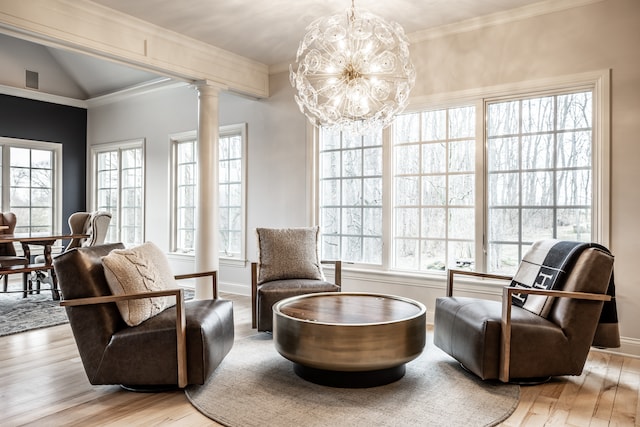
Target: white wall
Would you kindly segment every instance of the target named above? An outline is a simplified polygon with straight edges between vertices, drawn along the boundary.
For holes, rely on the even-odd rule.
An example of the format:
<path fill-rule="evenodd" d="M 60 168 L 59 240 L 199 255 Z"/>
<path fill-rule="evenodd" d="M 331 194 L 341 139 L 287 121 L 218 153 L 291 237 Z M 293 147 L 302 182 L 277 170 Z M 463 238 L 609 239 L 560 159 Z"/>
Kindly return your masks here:
<path fill-rule="evenodd" d="M 220 95 L 220 126 L 247 122 L 247 260 L 256 260 L 255 227 L 308 226 L 308 187 L 306 183 L 307 145 L 305 138 L 305 120 L 292 102 L 293 92 L 286 76 L 272 79 L 271 86 L 277 89 L 277 93 L 268 99 L 258 100 L 226 93 Z M 145 239 L 154 242 L 166 251 L 170 249 L 169 135 L 197 129 L 197 90 L 186 86 L 156 92 L 89 109 L 88 116 L 88 145 L 144 138 L 146 154 L 145 173 L 146 183 Z M 219 273 L 222 290 L 249 294 L 250 268 L 223 263 Z M 170 256 L 175 273 L 193 271 L 193 262 L 189 257 Z"/>
<path fill-rule="evenodd" d="M 412 99 L 510 83 L 608 69 L 612 70 L 612 114 L 611 249 L 616 257 L 615 269 L 619 312 L 624 352 L 640 355 L 640 276 L 637 272 L 635 255 L 640 253 L 640 223 L 635 219 L 640 209 L 640 192 L 635 188 L 640 179 L 640 145 L 637 140 L 640 130 L 640 60 L 637 47 L 640 40 L 640 3 L 636 0 L 608 0 L 577 8 L 413 43 L 411 49 L 418 76 Z M 252 231 L 259 226 L 297 226 L 309 222 L 308 145 L 305 120 L 295 105 L 286 72 L 270 77 L 270 98 L 260 101 L 226 95 L 221 96 L 220 125 L 248 122 L 248 260 L 255 260 L 255 238 Z M 147 223 L 154 226 L 146 236 L 168 249 L 168 134 L 196 128 L 197 97 L 194 91 L 184 88 L 94 109 L 89 112 L 89 144 L 141 137 L 147 138 L 147 178 L 150 185 L 147 194 Z M 405 275 L 378 275 L 352 270 L 346 265 L 343 277 L 345 290 L 364 290 L 393 293 L 418 299 L 424 302 L 432 314 L 434 298 L 444 294 L 444 281 Z M 248 293 L 249 269 L 223 265 L 220 271 L 221 289 Z M 494 299 L 498 295 L 494 288 L 483 286 L 478 292 Z"/>

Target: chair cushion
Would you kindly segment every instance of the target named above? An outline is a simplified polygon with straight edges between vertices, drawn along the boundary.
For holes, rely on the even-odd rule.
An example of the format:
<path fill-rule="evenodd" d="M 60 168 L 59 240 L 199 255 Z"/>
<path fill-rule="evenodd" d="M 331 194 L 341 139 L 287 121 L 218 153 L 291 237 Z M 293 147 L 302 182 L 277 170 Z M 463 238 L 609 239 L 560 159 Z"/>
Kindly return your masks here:
<path fill-rule="evenodd" d="M 156 245 L 148 241 L 141 245 L 128 249 L 117 249 L 112 251 L 102 259 L 104 267 L 105 276 L 111 292 L 115 295 L 132 294 L 178 288 L 165 255 Z M 135 326 L 156 315 L 174 303 L 174 297 L 156 297 L 117 302 L 117 306 L 124 320 L 130 326 Z"/>
<path fill-rule="evenodd" d="M 272 308 L 274 304 L 285 298 L 312 293 L 327 292 L 340 292 L 340 286 L 326 281 L 307 279 L 291 279 L 287 280 L 280 280 L 268 282 L 258 286 L 257 291 L 257 309 L 258 331 L 272 331 L 273 312 Z"/>
<path fill-rule="evenodd" d="M 259 251 L 259 265 L 258 284 L 270 281 L 290 279 L 305 279 L 324 280 L 318 249 L 319 226 L 309 227 L 287 228 L 280 229 L 256 228 Z"/>
<path fill-rule="evenodd" d="M 460 362 L 469 370 L 483 379 L 497 379 L 499 376 L 502 302 L 462 297 L 441 297 L 436 299 L 434 319 L 434 344 Z M 540 316 L 518 307 L 512 307 L 512 324 L 510 378 L 530 378 L 560 375 L 579 375 L 585 362 L 576 356 L 577 350 L 572 347 L 572 343 L 559 326 Z"/>

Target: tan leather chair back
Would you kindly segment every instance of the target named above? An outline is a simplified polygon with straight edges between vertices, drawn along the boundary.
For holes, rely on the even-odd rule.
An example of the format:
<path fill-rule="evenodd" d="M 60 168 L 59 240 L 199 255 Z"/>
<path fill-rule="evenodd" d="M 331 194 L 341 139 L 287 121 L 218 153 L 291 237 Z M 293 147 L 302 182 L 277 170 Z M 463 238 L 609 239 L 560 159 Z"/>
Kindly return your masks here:
<path fill-rule="evenodd" d="M 112 216 L 111 213 L 104 211 L 96 211 L 92 213 L 88 223 L 88 227 L 86 232 L 89 236 L 82 246 L 91 246 L 100 245 L 104 243 Z"/>
<path fill-rule="evenodd" d="M 64 250 L 66 251 L 76 247 L 85 247 L 99 245 L 104 243 L 109 225 L 112 217 L 111 213 L 104 211 L 95 211 L 91 213 L 87 212 L 76 212 L 69 217 L 68 223 L 72 234 L 88 234 L 87 238 L 72 239 Z"/>
<path fill-rule="evenodd" d="M 12 212 L 4 212 L 0 214 L 0 224 L 9 227 L 0 231 L 0 234 L 14 234 L 17 221 L 16 215 Z M 0 256 L 16 256 L 16 252 L 13 243 L 2 243 L 0 246 Z"/>

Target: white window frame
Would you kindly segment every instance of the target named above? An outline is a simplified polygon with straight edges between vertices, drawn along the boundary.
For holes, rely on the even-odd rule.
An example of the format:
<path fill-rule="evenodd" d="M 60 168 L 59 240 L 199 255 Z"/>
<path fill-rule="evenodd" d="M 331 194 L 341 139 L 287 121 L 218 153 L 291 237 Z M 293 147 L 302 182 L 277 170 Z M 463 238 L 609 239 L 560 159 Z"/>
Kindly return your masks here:
<path fill-rule="evenodd" d="M 146 191 L 146 142 L 144 138 L 131 140 L 105 143 L 93 145 L 91 149 L 91 205 L 94 210 L 98 209 L 98 193 L 97 189 L 98 181 L 97 177 L 98 169 L 97 160 L 98 154 L 113 151 L 120 151 L 128 149 L 141 149 L 142 160 L 141 171 L 142 176 L 141 195 L 142 204 L 141 209 L 141 216 L 142 220 L 140 225 L 142 234 L 140 243 L 145 242 L 146 228 L 146 199 L 145 195 Z M 110 227 L 117 223 L 116 233 L 118 241 L 122 241 L 122 233 L 121 226 L 122 222 L 120 208 L 117 212 L 111 212 L 112 216 L 116 220 L 111 222 Z M 119 176 L 118 190 L 119 196 L 119 204 L 122 199 L 122 191 L 121 180 Z M 121 157 L 119 156 L 118 174 L 121 174 Z"/>
<path fill-rule="evenodd" d="M 177 247 L 178 245 L 178 194 L 178 182 L 177 171 L 178 167 L 177 160 L 177 149 L 179 144 L 190 142 L 194 142 L 194 148 L 197 148 L 197 131 L 189 131 L 170 135 L 169 139 L 171 147 L 171 162 L 170 185 L 171 193 L 170 197 L 171 209 L 171 214 L 170 223 L 171 231 L 170 252 L 174 254 L 185 255 L 189 255 L 193 256 L 195 253 L 195 246 L 192 250 L 184 251 L 179 251 Z M 197 156 L 195 159 L 195 181 L 196 179 L 194 198 L 197 198 Z M 195 223 L 194 228 L 195 231 Z"/>
<path fill-rule="evenodd" d="M 487 206 L 485 158 L 486 137 L 485 132 L 485 110 L 487 102 L 507 98 L 529 96 L 542 96 L 546 94 L 570 91 L 593 90 L 592 169 L 593 188 L 592 193 L 592 240 L 607 246 L 610 244 L 610 77 L 611 71 L 607 69 L 583 73 L 451 93 L 447 93 L 413 99 L 406 113 L 470 105 L 476 105 L 476 205 L 475 213 L 476 227 L 476 271 L 484 271 L 487 262 L 484 244 L 484 231 L 487 226 Z M 391 268 L 393 218 L 392 179 L 392 166 L 391 133 L 388 129 L 383 131 L 383 210 L 383 245 L 382 264 L 378 266 L 354 263 L 352 268 L 384 272 L 399 272 Z M 317 129 L 312 132 L 311 141 L 314 145 L 313 173 L 314 207 L 314 219 L 320 224 L 319 181 L 320 176 L 318 155 L 320 134 Z M 443 275 L 436 273 L 420 272 L 421 275 Z"/>
<path fill-rule="evenodd" d="M 41 150 L 48 150 L 53 152 L 52 201 L 52 232 L 58 232 L 62 230 L 62 194 L 63 190 L 62 177 L 62 158 L 63 144 L 57 143 L 20 139 L 4 137 L 0 137 L 0 144 L 2 147 L 2 157 L 1 161 L 2 177 L 2 192 L 1 197 L 2 207 L 2 211 L 8 211 L 10 206 L 10 165 L 9 152 L 11 147 Z M 20 224 L 20 218 L 18 218 L 18 224 Z"/>
<path fill-rule="evenodd" d="M 240 135 L 241 139 L 241 172 L 240 176 L 241 180 L 240 184 L 241 186 L 241 216 L 240 220 L 241 226 L 240 235 L 240 245 L 241 243 L 240 253 L 232 254 L 220 250 L 219 257 L 227 263 L 234 263 L 239 262 L 244 265 L 246 258 L 246 199 L 247 163 L 247 124 L 244 123 L 222 126 L 219 129 L 219 138 L 236 135 Z M 219 162 L 223 160 L 219 159 Z"/>
<path fill-rule="evenodd" d="M 384 207 L 383 200 L 384 190 L 380 195 L 380 200 L 367 200 L 370 204 L 365 203 L 351 204 L 345 200 L 345 182 L 354 181 L 358 184 L 351 188 L 357 188 L 365 199 L 365 185 L 367 181 L 380 179 L 384 187 L 383 177 L 384 171 L 384 145 L 381 138 L 356 135 L 354 136 L 336 134 L 329 131 L 327 135 L 333 135 L 333 139 L 340 141 L 339 147 L 326 148 L 321 151 L 320 141 L 323 131 L 320 129 L 318 143 L 318 178 L 320 174 L 319 168 L 323 167 L 322 159 L 333 155 L 340 159 L 338 163 L 339 170 L 335 175 L 321 179 L 317 179 L 318 207 L 317 212 L 319 223 L 322 223 L 323 209 L 338 209 L 340 213 L 337 223 L 340 230 L 332 234 L 322 234 L 320 246 L 334 245 L 336 239 L 338 248 L 342 250 L 347 246 L 346 241 L 350 239 L 358 240 L 361 245 L 360 252 L 365 253 L 365 241 L 374 242 L 379 239 L 382 246 L 384 227 L 381 225 L 379 234 L 371 233 L 366 233 L 365 214 L 366 210 L 380 210 L 382 219 L 384 216 Z M 365 154 L 373 150 L 378 150 L 382 153 L 380 173 L 365 173 Z M 324 184 L 333 183 L 340 189 L 336 200 L 332 203 L 325 206 L 320 206 L 320 197 Z M 348 208 L 358 212 L 360 222 L 359 226 L 360 230 L 349 232 L 341 225 L 347 221 L 344 214 Z M 346 172 L 343 167 L 342 159 L 352 153 L 360 159 L 360 169 L 356 172 Z M 361 262 L 360 264 L 375 268 L 377 264 Z M 358 141 L 352 145 L 347 142 L 351 140 Z M 325 253 L 324 257 L 332 258 Z"/>
<path fill-rule="evenodd" d="M 221 263 L 229 265 L 239 265 L 243 266 L 246 262 L 246 200 L 247 164 L 247 124 L 244 123 L 229 125 L 219 127 L 219 138 L 234 135 L 240 135 L 242 140 L 241 145 L 241 163 L 242 167 L 241 178 L 241 253 L 229 256 L 221 250 L 219 256 Z M 197 131 L 189 131 L 170 135 L 169 139 L 171 147 L 171 250 L 173 254 L 188 256 L 195 256 L 195 250 L 187 252 L 176 252 L 177 234 L 177 166 L 176 162 L 177 158 L 176 144 L 187 141 L 194 140 L 197 148 Z"/>

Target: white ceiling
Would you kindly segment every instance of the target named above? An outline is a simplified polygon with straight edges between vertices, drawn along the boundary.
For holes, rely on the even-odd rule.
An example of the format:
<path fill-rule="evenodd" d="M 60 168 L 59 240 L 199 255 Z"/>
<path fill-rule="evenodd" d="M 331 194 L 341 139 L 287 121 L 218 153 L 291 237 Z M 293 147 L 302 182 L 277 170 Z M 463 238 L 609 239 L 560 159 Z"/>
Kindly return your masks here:
<path fill-rule="evenodd" d="M 257 61 L 270 66 L 280 67 L 294 61 L 299 41 L 304 35 L 306 26 L 318 17 L 346 13 L 352 2 L 348 0 L 103 0 L 92 0 L 93 2 Z M 387 20 L 398 22 L 410 37 L 417 32 L 488 15 L 508 11 L 541 2 L 539 0 L 355 0 L 356 11 L 362 8 Z M 157 75 L 81 54 L 47 47 L 57 65 L 84 91 L 83 101 L 156 79 Z M 78 98 L 77 94 L 68 97 Z"/>
<path fill-rule="evenodd" d="M 93 0 L 94 2 L 207 43 L 255 60 L 267 65 L 277 65 L 294 59 L 299 41 L 304 35 L 306 26 L 319 17 L 345 13 L 351 5 L 351 0 L 134 0 Z M 513 9 L 539 2 L 541 0 L 355 0 L 356 10 L 363 9 L 390 21 L 397 21 L 404 29 L 407 34 L 473 18 Z"/>

